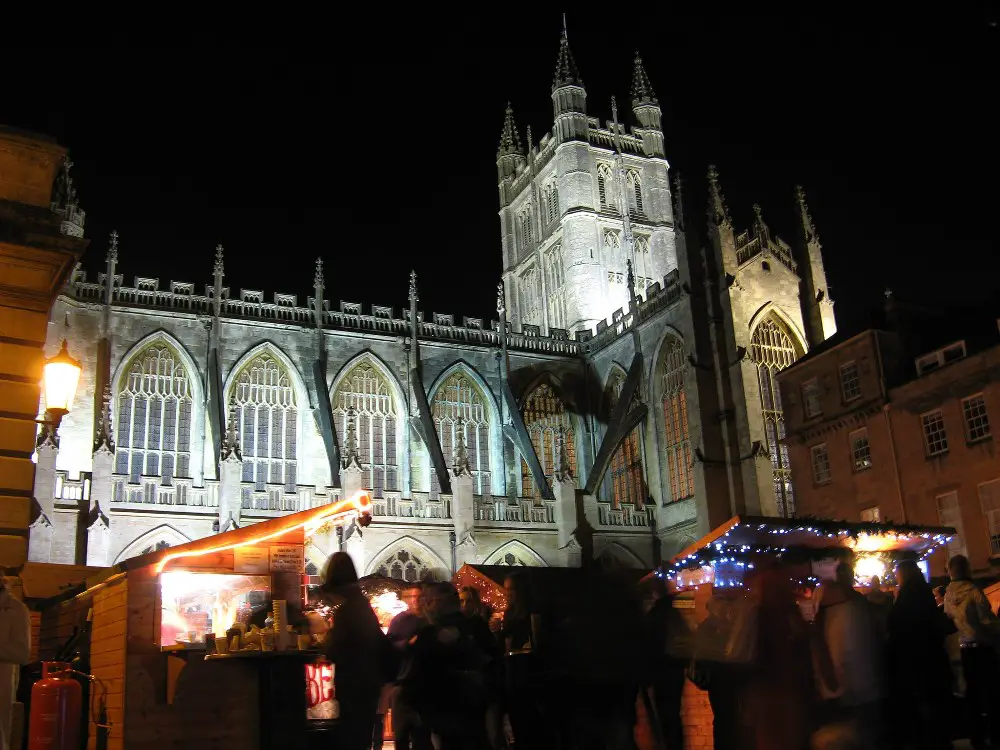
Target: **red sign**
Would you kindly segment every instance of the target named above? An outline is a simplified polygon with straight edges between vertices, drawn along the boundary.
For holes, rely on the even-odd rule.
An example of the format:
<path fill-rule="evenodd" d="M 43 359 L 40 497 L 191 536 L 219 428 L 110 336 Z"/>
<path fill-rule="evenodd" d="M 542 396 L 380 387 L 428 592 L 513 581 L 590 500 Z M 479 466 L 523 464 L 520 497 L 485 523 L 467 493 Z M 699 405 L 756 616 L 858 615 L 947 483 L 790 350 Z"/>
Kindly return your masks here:
<path fill-rule="evenodd" d="M 324 660 L 305 665 L 307 720 L 328 720 L 337 718 L 336 713 L 334 691 L 334 665 Z"/>

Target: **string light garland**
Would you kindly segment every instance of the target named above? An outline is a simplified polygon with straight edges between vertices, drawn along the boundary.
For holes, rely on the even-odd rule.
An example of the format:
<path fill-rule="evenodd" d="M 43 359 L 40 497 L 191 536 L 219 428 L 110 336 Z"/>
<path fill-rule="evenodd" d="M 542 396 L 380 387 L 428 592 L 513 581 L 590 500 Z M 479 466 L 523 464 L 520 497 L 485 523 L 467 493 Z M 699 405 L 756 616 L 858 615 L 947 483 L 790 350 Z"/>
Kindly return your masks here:
<path fill-rule="evenodd" d="M 863 570 L 856 578 L 856 583 L 864 585 L 876 574 L 886 584 L 894 584 L 893 570 L 895 562 L 907 558 L 923 563 L 935 552 L 953 539 L 951 529 L 930 529 L 921 526 L 884 524 L 869 522 L 856 523 L 809 518 L 791 520 L 779 519 L 746 519 L 736 518 L 725 532 L 699 549 L 662 565 L 655 573 L 659 578 L 672 581 L 680 587 L 708 584 L 723 588 L 742 586 L 745 572 L 754 568 L 754 561 L 768 556 L 790 565 L 835 560 L 858 560 Z M 812 587 L 821 582 L 817 576 L 811 575 L 804 578 L 789 577 L 797 586 Z M 758 541 L 747 543 L 733 537 L 777 537 L 773 543 Z M 792 540 L 794 535 L 806 535 L 806 539 Z M 922 550 L 906 549 L 913 546 L 921 546 Z"/>

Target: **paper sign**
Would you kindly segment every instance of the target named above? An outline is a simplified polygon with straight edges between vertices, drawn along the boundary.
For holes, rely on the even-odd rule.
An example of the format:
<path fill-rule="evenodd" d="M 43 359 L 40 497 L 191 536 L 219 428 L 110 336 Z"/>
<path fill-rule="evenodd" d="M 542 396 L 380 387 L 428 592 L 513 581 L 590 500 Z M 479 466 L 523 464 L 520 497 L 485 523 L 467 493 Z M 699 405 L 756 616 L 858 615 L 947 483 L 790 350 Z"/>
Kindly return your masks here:
<path fill-rule="evenodd" d="M 243 546 L 234 548 L 234 570 L 236 573 L 253 574 L 267 574 L 269 569 L 269 557 L 267 548 L 250 546 Z"/>
<path fill-rule="evenodd" d="M 273 572 L 289 572 L 302 573 L 305 567 L 304 556 L 304 545 L 275 545 L 270 547 L 270 570 Z"/>
<path fill-rule="evenodd" d="M 307 720 L 327 720 L 336 718 L 334 691 L 334 665 L 323 661 L 305 665 L 306 683 L 306 694 Z"/>

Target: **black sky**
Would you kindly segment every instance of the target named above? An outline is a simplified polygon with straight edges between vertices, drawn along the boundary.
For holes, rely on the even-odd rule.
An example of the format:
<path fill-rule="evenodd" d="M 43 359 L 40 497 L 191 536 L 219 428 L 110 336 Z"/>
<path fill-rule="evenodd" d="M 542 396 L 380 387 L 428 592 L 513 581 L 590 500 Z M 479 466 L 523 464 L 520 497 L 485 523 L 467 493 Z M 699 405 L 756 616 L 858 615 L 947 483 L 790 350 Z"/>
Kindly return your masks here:
<path fill-rule="evenodd" d="M 32 65 L 6 76 L 0 101 L 0 123 L 49 133 L 70 148 L 91 246 L 83 264 L 92 273 L 103 264 L 107 233 L 116 228 L 121 236 L 121 269 L 129 284 L 136 275 L 209 283 L 215 243 L 225 244 L 229 287 L 297 293 L 304 304 L 317 254 L 327 261 L 327 297 L 402 307 L 411 265 L 420 273 L 422 309 L 490 318 L 501 261 L 494 159 L 506 101 L 511 99 L 520 127 L 531 124 L 536 142 L 552 123 L 550 88 L 561 25 L 559 12 L 536 12 L 528 20 L 429 13 L 402 15 L 386 13 L 288 34 L 268 33 L 266 45 L 208 34 L 171 48 L 155 45 L 34 48 Z M 842 326 L 854 324 L 887 285 L 902 296 L 944 303 L 990 301 L 1000 287 L 997 230 L 997 150 L 998 30 L 986 10 L 952 16 L 852 15 L 838 4 L 839 15 L 727 14 L 676 10 L 662 13 L 607 7 L 601 16 L 569 12 L 570 44 L 587 87 L 589 113 L 607 120 L 612 94 L 627 103 L 634 50 L 638 46 L 663 109 L 668 158 L 685 180 L 689 216 L 703 216 L 706 166 L 716 163 L 735 223 L 746 227 L 756 201 L 774 230 L 790 239 L 793 185 L 803 183 L 823 243 L 831 289 Z"/>

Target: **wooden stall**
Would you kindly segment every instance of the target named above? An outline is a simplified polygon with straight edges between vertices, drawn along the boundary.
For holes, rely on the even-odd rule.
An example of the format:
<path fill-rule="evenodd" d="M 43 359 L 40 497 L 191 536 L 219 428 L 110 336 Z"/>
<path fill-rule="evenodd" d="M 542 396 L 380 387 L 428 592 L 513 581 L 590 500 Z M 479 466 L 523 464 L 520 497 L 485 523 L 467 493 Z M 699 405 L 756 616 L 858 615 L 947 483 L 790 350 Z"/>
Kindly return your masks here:
<path fill-rule="evenodd" d="M 654 574 L 670 582 L 676 593 L 673 605 L 682 610 L 694 630 L 706 618 L 708 601 L 714 596 L 739 596 L 748 573 L 766 561 L 781 565 L 797 585 L 800 608 L 807 621 L 814 617 L 812 592 L 818 583 L 832 578 L 840 561 L 850 561 L 855 567 L 857 589 L 864 593 L 870 592 L 871 577 L 877 574 L 884 590 L 894 589 L 893 567 L 895 563 L 905 559 L 916 560 L 927 577 L 934 557 L 946 557 L 947 545 L 956 531 L 949 528 L 807 519 L 790 519 L 738 516 L 729 520 L 667 562 Z M 713 715 L 707 694 L 686 680 L 682 705 L 686 749 L 712 750 Z"/>
<path fill-rule="evenodd" d="M 89 578 L 82 585 L 48 601 L 42 610 L 42 632 L 47 621 L 84 620 L 90 611 L 88 660 L 94 683 L 89 725 L 90 748 L 243 748 L 306 748 L 312 732 L 331 731 L 332 723 L 308 718 L 330 718 L 332 671 L 316 651 L 290 634 L 284 643 L 276 636 L 273 650 L 258 642 L 252 650 L 216 654 L 213 641 L 231 642 L 233 621 L 263 610 L 273 601 L 286 601 L 288 611 L 302 610 L 305 587 L 305 544 L 313 533 L 329 534 L 338 524 L 370 522 L 370 499 L 365 495 L 132 558 Z"/>

